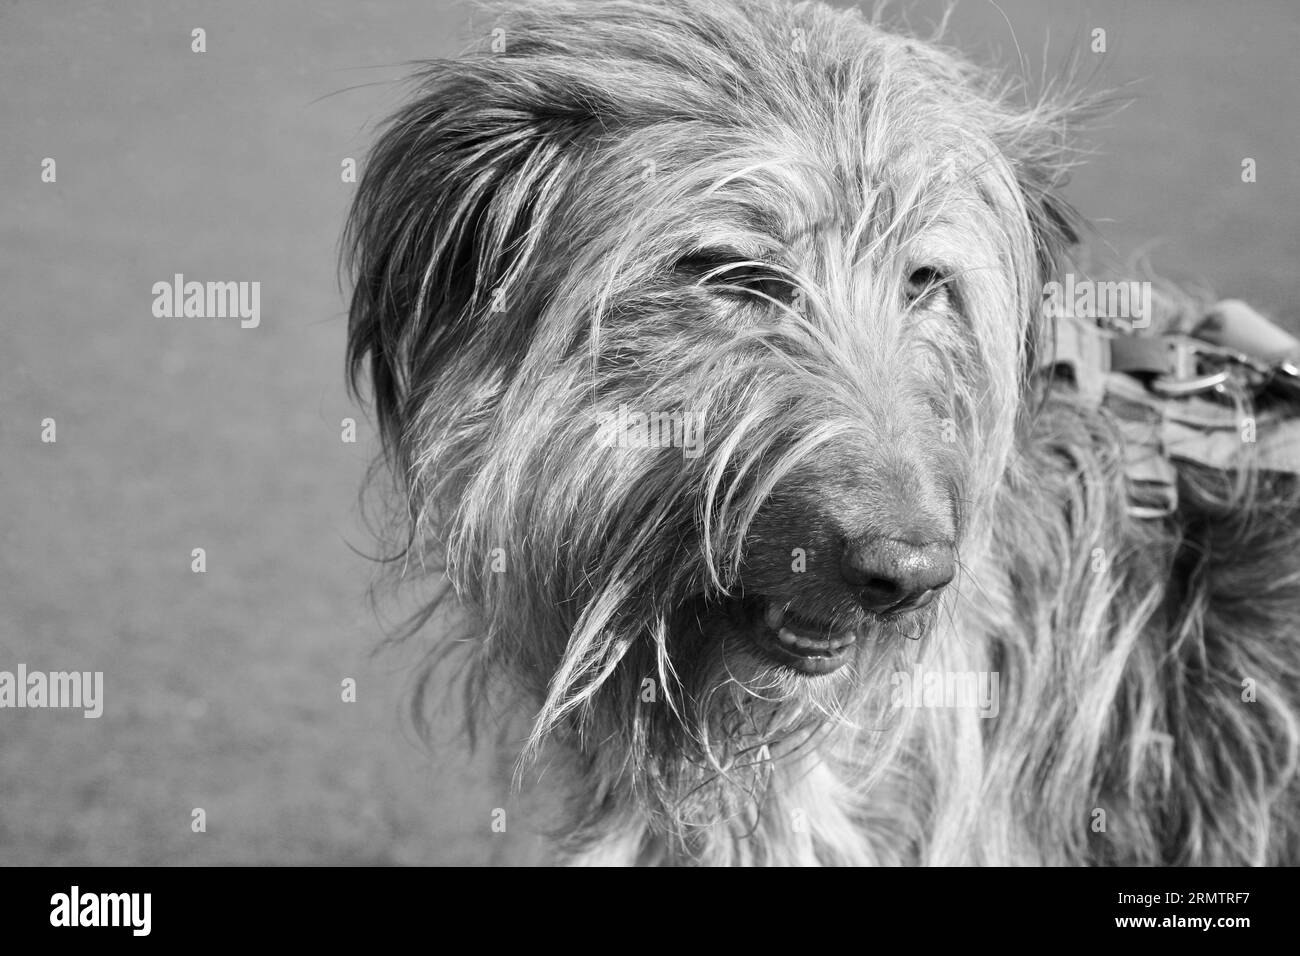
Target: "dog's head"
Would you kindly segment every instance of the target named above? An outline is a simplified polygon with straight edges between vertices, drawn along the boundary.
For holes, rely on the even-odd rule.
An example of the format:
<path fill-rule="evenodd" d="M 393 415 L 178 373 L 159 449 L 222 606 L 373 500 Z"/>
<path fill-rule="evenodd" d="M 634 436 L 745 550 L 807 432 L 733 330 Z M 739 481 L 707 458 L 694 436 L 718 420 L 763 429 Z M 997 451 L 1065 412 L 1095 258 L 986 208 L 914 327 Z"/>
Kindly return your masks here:
<path fill-rule="evenodd" d="M 1045 275 L 1066 226 L 1050 192 L 1059 173 L 1061 110 L 1016 108 L 979 72 L 931 45 L 885 32 L 851 12 L 758 0 L 613 0 L 511 7 L 501 12 L 479 53 L 427 67 L 414 100 L 389 123 L 372 154 L 352 212 L 348 242 L 355 274 L 348 349 L 354 381 L 368 370 L 387 450 L 410 495 L 413 541 L 434 542 L 459 596 L 481 623 L 480 664 L 511 677 L 542 703 L 536 733 L 589 731 L 622 761 L 652 762 L 668 753 L 711 764 L 727 748 L 763 746 L 865 695 L 908 638 L 924 636 L 957 585 L 964 550 L 980 547 L 993 497 L 1013 449 Z"/>

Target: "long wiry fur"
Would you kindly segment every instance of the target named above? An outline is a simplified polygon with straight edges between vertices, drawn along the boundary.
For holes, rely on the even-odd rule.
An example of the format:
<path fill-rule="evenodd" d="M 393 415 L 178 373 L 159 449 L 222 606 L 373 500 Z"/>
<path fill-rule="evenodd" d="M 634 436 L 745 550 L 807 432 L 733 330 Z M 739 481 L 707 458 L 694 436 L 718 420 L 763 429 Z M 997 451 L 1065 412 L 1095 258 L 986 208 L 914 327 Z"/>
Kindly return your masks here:
<path fill-rule="evenodd" d="M 345 237 L 355 283 L 348 350 L 353 384 L 368 376 L 389 462 L 406 500 L 404 559 L 430 563 L 447 580 L 411 629 L 451 606 L 461 622 L 443 645 L 467 652 L 466 693 L 474 708 L 500 686 L 533 718 L 527 752 L 563 755 L 571 798 L 560 832 L 562 850 L 578 861 L 730 864 L 1270 863 L 1300 856 L 1296 776 L 1300 737 L 1300 577 L 1294 482 L 1243 466 L 1231 476 L 1185 466 L 1177 516 L 1153 523 L 1128 516 L 1123 439 L 1112 418 L 1033 370 L 1051 340 L 1039 303 L 1072 238 L 1071 213 L 1054 193 L 1070 163 L 1065 126 L 1080 104 L 1059 93 L 1024 106 L 1017 91 L 932 44 L 888 32 L 851 12 L 764 0 L 561 1 L 494 7 L 497 47 L 426 65 L 412 100 L 386 127 L 368 163 Z M 962 572 L 938 603 L 905 617 L 870 622 L 815 574 L 791 592 L 777 561 L 818 500 L 835 505 L 835 521 L 867 520 L 885 460 L 923 478 L 918 509 L 951 500 Z M 850 667 L 810 680 L 746 652 L 744 599 L 756 589 L 868 634 Z M 995 720 L 963 708 L 893 708 L 890 676 L 913 669 L 999 672 L 1003 699 Z M 628 405 L 691 412 L 705 423 L 701 455 L 604 447 L 597 416 Z M 918 260 L 942 262 L 952 308 L 934 313 L 909 302 L 901 287 Z M 829 545 L 810 531 L 810 555 Z"/>

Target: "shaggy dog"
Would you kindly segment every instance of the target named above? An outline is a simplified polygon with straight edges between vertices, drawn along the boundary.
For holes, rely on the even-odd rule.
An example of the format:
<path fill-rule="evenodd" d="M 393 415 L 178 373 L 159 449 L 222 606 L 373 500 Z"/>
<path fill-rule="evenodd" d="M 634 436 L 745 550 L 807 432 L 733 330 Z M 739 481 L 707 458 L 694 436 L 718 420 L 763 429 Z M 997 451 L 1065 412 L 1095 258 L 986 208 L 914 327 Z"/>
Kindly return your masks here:
<path fill-rule="evenodd" d="M 560 0 L 499 8 L 482 50 L 423 70 L 415 97 L 381 133 L 358 191 L 345 242 L 354 280 L 348 357 L 354 387 L 368 379 L 387 456 L 404 499 L 402 557 L 433 561 L 442 579 L 411 631 L 441 610 L 445 646 L 463 652 L 471 708 L 501 692 L 533 721 L 523 757 L 564 761 L 568 796 L 557 849 L 574 862 L 745 864 L 1269 864 L 1300 856 L 1296 777 L 1300 729 L 1300 572 L 1294 478 L 1260 468 L 1246 443 L 1229 469 L 1177 463 L 1177 506 L 1154 514 L 1135 511 L 1130 442 L 1115 412 L 1045 364 L 1059 333 L 1043 302 L 1076 240 L 1072 213 L 1056 194 L 1070 159 L 1066 130 L 1079 102 L 1056 93 L 1027 107 L 1012 89 L 933 44 L 890 33 L 853 12 L 773 0 Z M 1186 323 L 1195 311 L 1166 303 L 1152 328 Z M 1249 390 L 1220 388 L 1246 412 Z"/>

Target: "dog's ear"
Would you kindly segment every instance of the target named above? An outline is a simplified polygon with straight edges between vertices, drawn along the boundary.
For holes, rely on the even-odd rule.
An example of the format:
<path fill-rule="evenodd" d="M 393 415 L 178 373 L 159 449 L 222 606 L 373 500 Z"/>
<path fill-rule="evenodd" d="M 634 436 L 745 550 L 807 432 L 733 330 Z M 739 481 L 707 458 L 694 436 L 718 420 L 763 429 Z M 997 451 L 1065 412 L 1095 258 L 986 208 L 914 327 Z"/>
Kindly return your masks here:
<path fill-rule="evenodd" d="M 411 421 L 416 406 L 430 397 L 411 390 L 439 385 L 456 362 L 478 356 L 487 368 L 520 354 L 528 332 L 519 326 L 530 311 L 521 307 L 522 283 L 544 237 L 554 232 L 550 221 L 573 165 L 568 156 L 592 111 L 580 107 L 577 91 L 520 72 L 502 60 L 485 56 L 430 65 L 420 76 L 418 94 L 390 120 L 373 148 L 351 210 L 342 248 L 353 279 L 347 355 L 349 380 L 355 394 L 368 369 L 381 430 L 389 450 L 398 447 L 404 422 Z"/>
<path fill-rule="evenodd" d="M 1014 109 L 998 123 L 993 138 L 1009 164 L 1027 216 L 1041 280 L 1046 281 L 1055 275 L 1070 252 L 1079 242 L 1083 220 L 1061 194 L 1069 179 L 1072 131 L 1085 108 L 1070 100 L 1062 103 L 1043 102 L 1027 112 Z"/>
<path fill-rule="evenodd" d="M 1002 208 L 1016 220 L 1008 223 L 1008 234 L 1024 237 L 1014 243 L 1015 272 L 1023 305 L 1022 386 L 1030 389 L 1044 349 L 1052 349 L 1054 331 L 1045 314 L 1044 304 L 1049 282 L 1058 281 L 1073 258 L 1085 222 L 1060 193 L 1070 176 L 1070 138 L 1080 111 L 1078 100 L 1039 103 L 1029 110 L 1005 100 L 1005 91 L 985 91 L 982 100 L 993 108 L 985 115 L 989 136 L 1002 161 L 996 188 L 1006 203 Z"/>
<path fill-rule="evenodd" d="M 1035 247 L 1039 270 L 1045 282 L 1059 270 L 1063 261 L 1080 241 L 1081 217 L 1059 192 L 1065 183 L 1063 177 L 1056 176 L 1050 177 L 1039 168 L 1030 170 L 1020 176 L 1020 183 Z"/>

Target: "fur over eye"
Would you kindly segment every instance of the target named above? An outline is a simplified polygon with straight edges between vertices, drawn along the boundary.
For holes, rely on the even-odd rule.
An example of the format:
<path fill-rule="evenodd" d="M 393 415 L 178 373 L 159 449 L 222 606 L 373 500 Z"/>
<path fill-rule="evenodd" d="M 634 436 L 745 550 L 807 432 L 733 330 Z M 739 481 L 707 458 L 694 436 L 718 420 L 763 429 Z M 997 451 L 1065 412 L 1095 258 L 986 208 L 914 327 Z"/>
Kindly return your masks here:
<path fill-rule="evenodd" d="M 953 295 L 950 285 L 952 279 L 939 269 L 931 266 L 922 266 L 914 269 L 908 276 L 904 289 L 904 297 L 908 306 L 916 306 L 933 310 L 945 309 L 950 307 Z"/>
<path fill-rule="evenodd" d="M 722 295 L 759 301 L 770 298 L 784 303 L 791 298 L 793 286 L 791 279 L 776 267 L 759 259 L 748 258 L 738 251 L 718 249 L 694 252 L 679 260 L 676 269 L 678 274 L 699 285 L 705 286 Z"/>

